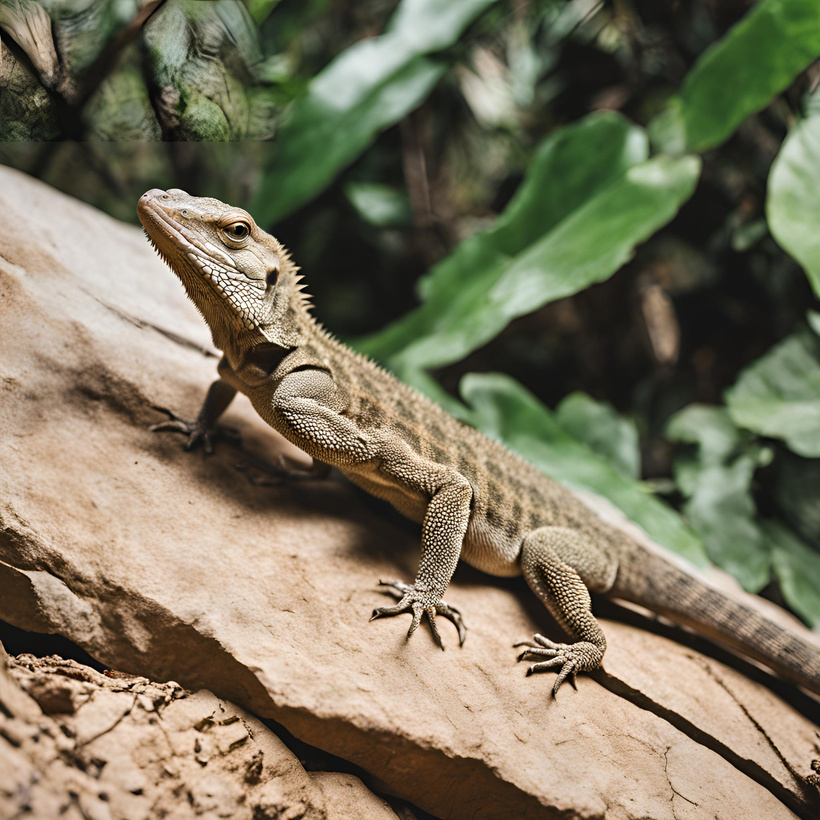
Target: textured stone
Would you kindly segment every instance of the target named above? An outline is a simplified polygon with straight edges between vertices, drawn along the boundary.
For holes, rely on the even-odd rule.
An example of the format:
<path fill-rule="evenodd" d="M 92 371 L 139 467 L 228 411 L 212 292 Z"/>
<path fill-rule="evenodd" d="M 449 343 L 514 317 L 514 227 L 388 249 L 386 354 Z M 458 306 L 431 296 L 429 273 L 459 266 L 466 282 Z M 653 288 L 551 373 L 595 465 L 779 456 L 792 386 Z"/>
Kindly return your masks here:
<path fill-rule="evenodd" d="M 246 479 L 254 455 L 270 453 L 283 444 L 240 399 L 225 418 L 243 433 L 243 450 L 224 442 L 212 458 L 182 451 L 179 438 L 148 433 L 162 406 L 194 415 L 216 366 L 204 324 L 140 233 L 12 171 L 0 169 L 0 390 L 0 617 L 24 628 L 63 634 L 112 667 L 214 693 L 262 717 L 272 717 L 300 739 L 363 767 L 382 788 L 442 818 L 783 818 L 818 814 L 817 789 L 803 785 L 815 751 L 817 703 L 785 687 L 789 703 L 743 673 L 748 667 L 667 639 L 662 626 L 638 629 L 622 620 L 603 622 L 609 642 L 604 672 L 550 697 L 551 676 L 525 677 L 511 644 L 537 631 L 560 634 L 522 581 L 494 579 L 460 567 L 447 597 L 464 611 L 470 634 L 460 650 L 452 630 L 443 632 L 448 651 L 440 652 L 425 629 L 406 642 L 407 621 L 388 619 L 367 623 L 370 611 L 386 600 L 374 585 L 378 578 L 412 578 L 418 558 L 417 536 L 382 507 L 339 480 L 264 488 Z M 221 794 L 202 794 L 203 803 L 233 799 L 227 785 Z M 243 744 L 236 726 L 222 744 Z"/>
<path fill-rule="evenodd" d="M 157 817 L 192 818 L 232 818 L 236 820 L 342 820 L 357 816 L 369 820 L 396 820 L 396 814 L 353 775 L 309 774 L 281 741 L 265 725 L 241 709 L 204 690 L 190 694 L 174 683 L 153 683 L 144 678 L 121 675 L 106 677 L 83 665 L 53 656 L 41 660 L 30 655 L 10 658 L 0 649 L 0 818 L 24 816 L 46 820 L 59 817 L 83 817 L 92 820 L 146 820 Z M 62 706 L 58 714 L 37 709 L 52 690 Z M 73 693 L 69 710 L 62 693 L 69 690 Z M 358 808 L 351 814 L 346 808 L 355 804 Z"/>

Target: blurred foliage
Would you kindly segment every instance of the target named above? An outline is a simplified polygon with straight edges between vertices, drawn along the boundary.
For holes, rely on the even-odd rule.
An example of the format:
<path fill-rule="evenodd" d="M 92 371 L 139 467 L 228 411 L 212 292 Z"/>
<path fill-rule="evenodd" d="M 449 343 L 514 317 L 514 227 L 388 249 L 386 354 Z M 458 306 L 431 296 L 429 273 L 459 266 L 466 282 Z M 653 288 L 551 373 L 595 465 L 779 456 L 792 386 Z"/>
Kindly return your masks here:
<path fill-rule="evenodd" d="M 765 436 L 782 439 L 793 452 L 806 457 L 820 457 L 820 437 L 817 433 L 820 428 L 820 339 L 809 330 L 801 330 L 781 342 L 743 371 L 734 386 L 726 392 L 728 410 L 736 424 Z"/>
<path fill-rule="evenodd" d="M 773 235 L 783 248 L 799 261 L 806 271 L 816 295 L 820 296 L 820 237 L 814 217 L 820 210 L 820 190 L 816 183 L 817 170 L 820 165 L 820 113 L 814 113 L 795 124 L 785 141 L 771 172 L 769 179 L 767 201 L 767 217 Z"/>
<path fill-rule="evenodd" d="M 149 186 L 179 187 L 244 205 L 291 248 L 308 275 L 322 321 L 448 408 L 567 484 L 607 496 L 660 542 L 700 564 L 708 559 L 734 574 L 745 587 L 784 601 L 808 623 L 820 627 L 820 253 L 816 224 L 820 203 L 820 0 L 342 0 L 0 0 L 0 159 L 132 222 L 135 199 Z"/>
<path fill-rule="evenodd" d="M 348 48 L 312 79 L 304 94 L 294 102 L 278 134 L 275 148 L 266 164 L 251 209 L 265 223 L 274 223 L 319 193 L 370 144 L 379 132 L 399 121 L 419 105 L 441 78 L 447 67 L 446 63 L 427 56 L 454 45 L 466 26 L 496 0 L 403 0 L 381 36 L 362 41 Z"/>
<path fill-rule="evenodd" d="M 729 137 L 747 116 L 764 108 L 776 94 L 784 90 L 820 53 L 820 17 L 816 0 L 760 0 L 749 13 L 720 40 L 706 50 L 687 74 L 679 93 L 666 103 L 665 109 L 648 125 L 658 148 L 669 152 L 700 151 L 715 147 Z"/>

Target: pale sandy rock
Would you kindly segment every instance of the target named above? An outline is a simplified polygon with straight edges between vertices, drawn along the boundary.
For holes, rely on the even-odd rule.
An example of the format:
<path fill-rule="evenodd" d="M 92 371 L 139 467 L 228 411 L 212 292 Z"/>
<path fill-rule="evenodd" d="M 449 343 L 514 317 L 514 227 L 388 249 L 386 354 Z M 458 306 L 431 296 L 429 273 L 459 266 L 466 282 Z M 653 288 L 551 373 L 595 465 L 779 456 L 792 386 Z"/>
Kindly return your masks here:
<path fill-rule="evenodd" d="M 313 782 L 319 786 L 325 798 L 325 809 L 329 818 L 333 820 L 350 820 L 350 818 L 362 818 L 362 820 L 399 820 L 398 816 L 384 800 L 369 790 L 360 779 L 350 774 L 335 772 L 316 772 L 311 775 Z M 401 820 L 411 820 L 410 816 Z"/>
<path fill-rule="evenodd" d="M 112 667 L 213 692 L 263 717 L 272 717 L 302 740 L 351 761 L 371 774 L 380 788 L 442 818 L 781 818 L 818 816 L 817 789 L 803 784 L 815 752 L 817 706 L 787 688 L 789 703 L 728 665 L 651 632 L 611 620 L 604 623 L 609 641 L 606 671 L 550 698 L 551 676 L 525 677 L 511 644 L 537 631 L 560 634 L 521 580 L 500 581 L 461 567 L 447 597 L 463 609 L 470 632 L 463 650 L 446 630 L 447 652 L 438 651 L 425 629 L 406 643 L 407 618 L 367 622 L 371 609 L 387 600 L 374 586 L 378 578 L 412 578 L 418 558 L 417 537 L 342 481 L 274 487 L 252 485 L 234 465 L 276 446 L 276 438 L 240 400 L 225 419 L 243 431 L 245 451 L 225 445 L 211 458 L 182 452 L 179 439 L 148 433 L 161 405 L 192 416 L 215 372 L 206 327 L 139 233 L 12 171 L 0 170 L 0 375 L 0 616 L 24 628 L 62 633 Z M 201 796 L 203 803 L 232 799 L 228 785 L 222 793 Z"/>
<path fill-rule="evenodd" d="M 337 811 L 325 812 L 326 795 L 347 789 L 328 789 L 313 780 L 290 751 L 264 724 L 239 708 L 204 690 L 191 695 L 174 683 L 157 684 L 137 676 L 106 677 L 74 661 L 26 656 L 7 658 L 0 647 L 0 818 L 25 816 L 43 820 L 74 816 L 98 820 L 147 820 L 158 817 L 251 820 L 337 820 Z M 357 779 L 358 793 L 378 801 Z"/>

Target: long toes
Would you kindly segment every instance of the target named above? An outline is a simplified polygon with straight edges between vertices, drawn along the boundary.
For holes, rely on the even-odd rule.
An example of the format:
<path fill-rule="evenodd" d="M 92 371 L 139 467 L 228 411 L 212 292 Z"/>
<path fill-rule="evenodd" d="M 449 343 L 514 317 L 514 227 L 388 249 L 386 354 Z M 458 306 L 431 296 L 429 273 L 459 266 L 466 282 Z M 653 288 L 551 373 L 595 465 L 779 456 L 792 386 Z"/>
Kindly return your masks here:
<path fill-rule="evenodd" d="M 403 612 L 407 611 L 407 605 L 401 602 L 393 606 L 375 608 L 372 613 L 370 620 L 373 620 L 382 617 L 386 617 L 403 613 Z"/>
<path fill-rule="evenodd" d="M 560 650 L 554 649 L 547 649 L 539 647 L 529 647 L 519 654 L 518 660 L 520 661 L 528 656 L 539 656 L 553 658 L 562 654 Z"/>
<path fill-rule="evenodd" d="M 466 627 L 463 621 L 460 611 L 451 605 L 442 604 L 436 607 L 436 613 L 441 615 L 449 620 L 456 627 L 459 638 L 459 644 L 462 646 L 466 638 Z"/>
<path fill-rule="evenodd" d="M 569 661 L 563 657 L 556 657 L 549 660 L 536 663 L 530 666 L 527 671 L 527 676 L 544 670 L 553 668 L 567 664 Z"/>
<path fill-rule="evenodd" d="M 576 663 L 573 659 L 566 662 L 558 675 L 554 684 L 552 693 L 554 698 L 556 695 L 558 690 L 562 684 L 571 673 L 573 676 L 573 686 L 575 686 L 575 671 Z"/>
<path fill-rule="evenodd" d="M 407 595 L 413 591 L 413 587 L 399 580 L 395 580 L 389 581 L 379 580 L 379 585 L 387 588 L 403 596 Z"/>
<path fill-rule="evenodd" d="M 560 649 L 567 645 L 563 644 L 557 643 L 547 638 L 539 633 L 535 633 L 533 637 L 536 644 L 549 649 Z"/>
<path fill-rule="evenodd" d="M 429 607 L 424 610 L 427 616 L 435 642 L 443 650 L 445 648 L 440 634 L 438 628 L 435 618 L 436 609 L 433 607 Z"/>
<path fill-rule="evenodd" d="M 413 612 L 413 619 L 407 634 L 407 639 L 409 639 L 417 629 L 420 624 L 423 608 L 420 604 L 414 603 L 412 608 Z"/>
<path fill-rule="evenodd" d="M 462 618 L 460 616 L 457 618 L 449 618 L 454 625 L 456 627 L 459 639 L 459 645 L 462 647 L 466 639 L 467 630 L 466 626 L 463 622 Z"/>

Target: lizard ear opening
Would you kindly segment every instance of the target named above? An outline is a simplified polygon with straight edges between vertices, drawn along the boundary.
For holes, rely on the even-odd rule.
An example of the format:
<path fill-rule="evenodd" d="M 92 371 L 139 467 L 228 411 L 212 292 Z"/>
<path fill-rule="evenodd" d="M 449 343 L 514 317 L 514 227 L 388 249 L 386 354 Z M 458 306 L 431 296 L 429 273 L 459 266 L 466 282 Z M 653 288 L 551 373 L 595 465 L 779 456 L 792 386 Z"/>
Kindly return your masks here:
<path fill-rule="evenodd" d="M 269 270 L 266 276 L 266 281 L 268 288 L 273 287 L 277 283 L 279 275 L 279 270 L 277 266 Z"/>

